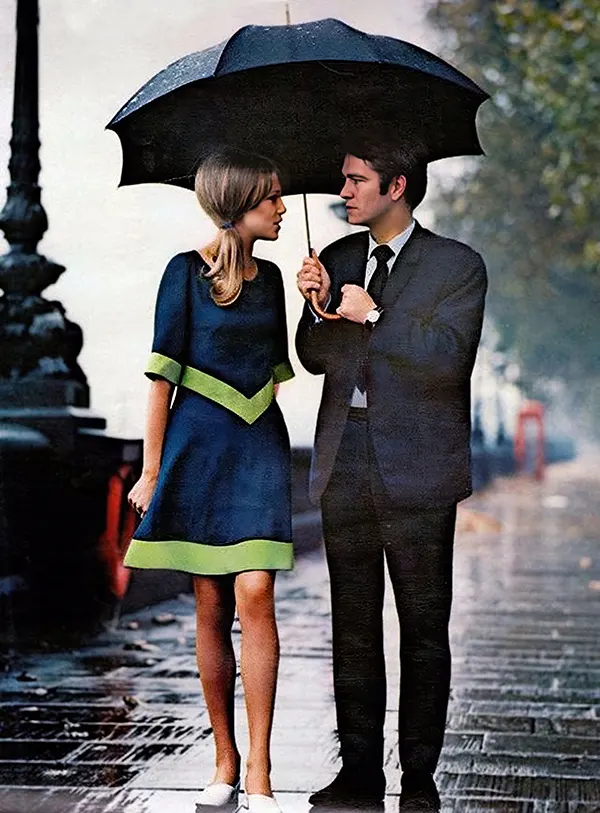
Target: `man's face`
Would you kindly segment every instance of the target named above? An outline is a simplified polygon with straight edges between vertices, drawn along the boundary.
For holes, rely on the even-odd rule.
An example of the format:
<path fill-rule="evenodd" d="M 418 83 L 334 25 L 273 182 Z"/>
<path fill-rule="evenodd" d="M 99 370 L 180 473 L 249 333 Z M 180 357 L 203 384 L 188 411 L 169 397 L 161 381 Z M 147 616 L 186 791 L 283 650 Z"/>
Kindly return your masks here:
<path fill-rule="evenodd" d="M 349 224 L 371 226 L 387 214 L 394 203 L 391 190 L 393 183 L 384 196 L 380 192 L 380 178 L 378 173 L 366 162 L 350 154 L 346 154 L 341 173 L 345 176 L 345 182 L 340 194 L 346 203 L 348 220 Z"/>

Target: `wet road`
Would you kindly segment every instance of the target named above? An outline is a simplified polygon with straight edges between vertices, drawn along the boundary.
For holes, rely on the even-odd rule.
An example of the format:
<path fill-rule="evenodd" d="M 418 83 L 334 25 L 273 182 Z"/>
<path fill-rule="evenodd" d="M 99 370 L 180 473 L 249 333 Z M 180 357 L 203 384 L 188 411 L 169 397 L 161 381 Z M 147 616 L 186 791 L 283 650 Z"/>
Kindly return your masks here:
<path fill-rule="evenodd" d="M 600 460 L 555 465 L 542 485 L 525 480 L 505 480 L 467 502 L 467 508 L 499 520 L 502 528 L 473 531 L 473 515 L 463 515 L 456 545 L 455 594 L 452 628 L 454 661 L 452 697 L 445 745 L 437 777 L 446 813 L 500 812 L 505 813 L 590 813 L 600 806 Z M 212 766 L 210 731 L 195 668 L 193 602 L 188 595 L 126 618 L 81 650 L 64 654 L 37 654 L 13 663 L 0 686 L 0 812 L 5 813 L 109 813 L 193 813 L 196 794 L 210 777 Z M 277 578 L 282 657 L 273 746 L 273 783 L 285 813 L 308 811 L 307 794 L 333 777 L 337 764 L 330 659 L 328 588 L 322 556 L 314 553 L 299 562 L 295 571 Z M 395 727 L 398 687 L 398 632 L 388 590 L 386 636 L 389 671 L 386 773 L 388 777 L 387 811 L 396 810 L 399 787 Z M 239 683 L 237 699 L 240 742 L 245 746 L 243 698 Z"/>

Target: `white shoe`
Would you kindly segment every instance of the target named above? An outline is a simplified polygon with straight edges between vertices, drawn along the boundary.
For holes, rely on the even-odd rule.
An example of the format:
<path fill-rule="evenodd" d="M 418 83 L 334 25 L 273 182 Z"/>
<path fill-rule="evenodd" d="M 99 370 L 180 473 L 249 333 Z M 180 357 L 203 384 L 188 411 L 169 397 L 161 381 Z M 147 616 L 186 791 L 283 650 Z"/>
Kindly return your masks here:
<path fill-rule="evenodd" d="M 247 805 L 249 813 L 282 813 L 280 806 L 274 797 L 260 794 L 246 794 L 248 805 Z"/>
<path fill-rule="evenodd" d="M 224 783 L 215 782 L 207 786 L 201 793 L 196 805 L 197 812 L 209 808 L 213 810 L 228 810 L 237 808 L 240 788 L 239 782 L 234 786 Z"/>

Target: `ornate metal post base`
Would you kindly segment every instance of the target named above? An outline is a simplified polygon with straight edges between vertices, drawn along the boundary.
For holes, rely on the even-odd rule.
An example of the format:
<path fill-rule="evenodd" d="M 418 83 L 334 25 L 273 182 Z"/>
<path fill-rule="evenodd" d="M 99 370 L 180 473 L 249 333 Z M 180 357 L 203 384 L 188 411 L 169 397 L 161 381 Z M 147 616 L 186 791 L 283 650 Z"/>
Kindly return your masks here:
<path fill-rule="evenodd" d="M 0 258 L 0 287 L 4 293 L 0 300 L 0 406 L 14 407 L 89 406 L 89 393 L 86 377 L 76 361 L 82 346 L 81 328 L 68 320 L 62 304 L 44 299 L 41 294 L 44 289 L 56 281 L 65 268 L 37 253 L 37 246 L 49 224 L 42 204 L 38 180 L 40 169 L 38 128 L 38 0 L 17 0 L 17 37 L 13 124 L 9 167 L 11 180 L 6 204 L 0 216 L 0 225 L 10 246 L 9 252 Z"/>

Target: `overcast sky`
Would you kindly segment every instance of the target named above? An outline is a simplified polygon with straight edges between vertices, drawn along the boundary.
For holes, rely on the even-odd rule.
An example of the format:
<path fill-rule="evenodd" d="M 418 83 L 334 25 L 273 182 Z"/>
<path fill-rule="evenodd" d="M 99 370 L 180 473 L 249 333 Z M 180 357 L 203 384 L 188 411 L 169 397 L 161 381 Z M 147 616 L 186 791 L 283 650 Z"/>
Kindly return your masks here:
<path fill-rule="evenodd" d="M 40 0 L 40 99 L 43 201 L 51 224 L 39 250 L 68 268 L 58 284 L 47 290 L 46 297 L 60 299 L 71 319 L 83 327 L 85 343 L 79 360 L 90 381 L 93 408 L 109 419 L 110 430 L 135 437 L 142 433 L 146 384 L 142 373 L 151 342 L 153 309 L 158 282 L 168 259 L 177 252 L 202 245 L 215 232 L 188 191 L 157 185 L 117 189 L 121 158 L 118 138 L 103 128 L 119 107 L 153 74 L 182 55 L 221 41 L 247 23 L 284 24 L 285 2 L 224 0 L 215 3 L 198 0 Z M 424 21 L 425 2 L 418 0 L 290 0 L 292 23 L 332 16 L 369 32 L 398 36 L 435 51 L 438 43 Z M 305 250 L 301 202 L 292 197 L 279 241 L 275 244 L 257 244 L 256 253 L 274 259 L 284 272 L 291 337 L 302 305 L 293 281 Z M 16 0 L 0 0 L 0 186 L 7 186 L 14 55 L 14 24 Z M 321 381 L 303 372 L 294 358 L 297 379 L 283 386 L 280 398 L 295 445 L 311 443 Z M 329 198 L 313 196 L 310 200 L 313 242 L 318 250 L 345 232 L 348 227 L 328 211 Z M 419 220 L 430 226 L 429 210 L 424 206 L 419 209 Z M 453 162 L 441 162 L 432 175 L 449 171 Z"/>

